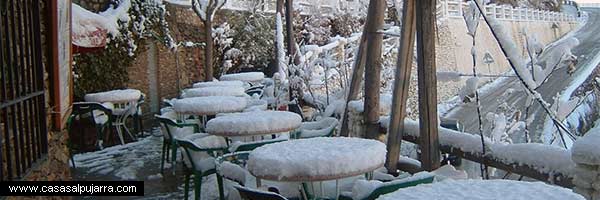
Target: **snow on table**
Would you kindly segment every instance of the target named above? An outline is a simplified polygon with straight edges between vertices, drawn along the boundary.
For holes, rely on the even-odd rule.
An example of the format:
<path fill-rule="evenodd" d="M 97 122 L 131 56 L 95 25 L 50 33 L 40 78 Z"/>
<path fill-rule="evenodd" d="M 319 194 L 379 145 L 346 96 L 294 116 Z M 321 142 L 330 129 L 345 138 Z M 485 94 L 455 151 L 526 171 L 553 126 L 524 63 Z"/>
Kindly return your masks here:
<path fill-rule="evenodd" d="M 183 91 L 182 97 L 186 98 L 193 97 L 219 96 L 242 96 L 246 95 L 244 87 L 224 86 L 222 87 L 211 87 L 195 88 L 187 89 Z"/>
<path fill-rule="evenodd" d="M 228 74 L 224 75 L 219 78 L 222 81 L 239 81 L 252 82 L 261 81 L 263 80 L 265 76 L 264 73 L 260 72 L 244 72 L 246 73 L 242 73 Z"/>
<path fill-rule="evenodd" d="M 383 166 L 385 161 L 386 149 L 385 144 L 376 140 L 371 140 L 358 138 L 342 137 L 321 137 L 317 138 L 292 140 L 265 145 L 256 149 L 250 153 L 247 166 L 249 171 L 258 178 L 269 180 L 284 181 L 303 182 L 331 180 L 360 175 L 374 170 Z"/>
<path fill-rule="evenodd" d="M 195 88 L 214 87 L 244 87 L 244 83 L 241 81 L 212 81 L 210 82 L 202 82 L 194 83 L 192 87 Z"/>
<path fill-rule="evenodd" d="M 297 129 L 301 124 L 302 118 L 296 113 L 284 111 L 251 111 L 253 112 L 235 113 L 217 117 L 207 122 L 206 129 L 206 133 L 228 137 L 237 136 L 243 136 L 260 135 L 285 132 Z"/>
<path fill-rule="evenodd" d="M 86 94 L 84 97 L 85 101 L 90 102 L 102 102 L 123 103 L 140 100 L 141 95 L 141 91 L 134 89 L 124 89 L 122 90 L 115 90 L 103 92 Z"/>
<path fill-rule="evenodd" d="M 569 189 L 551 185 L 540 182 L 527 182 L 507 180 L 478 180 L 468 179 L 466 180 L 448 180 L 431 184 L 423 184 L 411 187 L 400 189 L 394 192 L 379 197 L 378 200 L 395 200 L 400 199 L 423 200 L 429 200 L 433 199 L 440 200 L 471 199 L 500 199 L 523 200 L 585 200 L 582 196 L 574 193 Z"/>
<path fill-rule="evenodd" d="M 242 111 L 245 107 L 246 109 L 247 101 L 244 97 L 220 96 L 209 96 L 207 97 L 194 97 L 190 98 L 178 99 L 172 101 L 173 109 L 178 113 L 184 114 L 203 115 L 214 115 L 218 113 L 224 113 L 237 112 Z"/>

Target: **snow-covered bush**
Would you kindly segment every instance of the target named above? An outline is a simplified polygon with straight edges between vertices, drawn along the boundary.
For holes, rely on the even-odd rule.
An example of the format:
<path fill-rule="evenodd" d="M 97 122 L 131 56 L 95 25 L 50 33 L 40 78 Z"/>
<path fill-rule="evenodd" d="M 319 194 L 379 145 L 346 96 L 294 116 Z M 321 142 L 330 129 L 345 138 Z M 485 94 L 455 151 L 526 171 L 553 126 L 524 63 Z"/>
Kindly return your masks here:
<path fill-rule="evenodd" d="M 364 19 L 360 17 L 353 15 L 349 13 L 345 13 L 345 14 L 333 16 L 330 21 L 331 23 L 331 33 L 333 36 L 338 35 L 344 37 L 349 37 L 351 34 L 356 33 L 361 31 L 364 23 Z"/>
<path fill-rule="evenodd" d="M 226 16 L 232 26 L 233 32 L 232 36 L 233 40 L 233 44 L 232 49 L 236 49 L 240 51 L 228 53 L 240 53 L 239 62 L 233 62 L 232 68 L 229 69 L 230 72 L 235 72 L 243 68 L 247 68 L 264 67 L 268 66 L 271 61 L 274 57 L 274 51 L 273 53 L 274 44 L 273 37 L 269 37 L 273 34 L 274 26 L 274 19 L 272 16 L 268 16 L 260 12 L 243 12 L 239 13 L 236 13 Z"/>
<path fill-rule="evenodd" d="M 132 64 L 138 53 L 142 51 L 146 39 L 154 39 L 162 42 L 170 49 L 177 48 L 171 36 L 166 19 L 166 10 L 161 0 L 117 0 L 107 10 L 100 13 L 98 13 L 111 23 L 108 27 L 113 27 L 108 33 L 107 44 L 105 49 L 96 53 L 78 54 L 74 55 L 74 63 L 73 70 L 74 72 L 75 98 L 80 99 L 86 93 L 115 89 L 124 87 L 128 80 L 128 74 L 126 69 Z"/>

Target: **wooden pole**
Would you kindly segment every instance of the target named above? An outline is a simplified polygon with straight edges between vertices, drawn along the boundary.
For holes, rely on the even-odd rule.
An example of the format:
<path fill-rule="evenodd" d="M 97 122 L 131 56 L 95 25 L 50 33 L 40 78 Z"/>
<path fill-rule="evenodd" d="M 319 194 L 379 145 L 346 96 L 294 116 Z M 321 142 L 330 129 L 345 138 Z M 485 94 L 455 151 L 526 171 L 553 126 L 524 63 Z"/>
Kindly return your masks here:
<path fill-rule="evenodd" d="M 436 11 L 436 0 L 418 0 L 416 4 L 416 26 L 417 36 L 418 72 L 419 115 L 420 133 L 421 164 L 424 170 L 431 171 L 440 167 L 440 158 L 438 132 L 437 97 L 436 84 L 435 40 Z"/>
<path fill-rule="evenodd" d="M 296 54 L 294 34 L 293 23 L 293 0 L 286 0 L 286 7 L 285 11 L 286 17 L 286 21 L 287 41 L 287 48 L 289 57 L 291 61 L 294 61 L 295 54 Z"/>
<path fill-rule="evenodd" d="M 368 14 L 369 18 L 366 24 L 367 34 L 366 61 L 365 70 L 365 97 L 364 106 L 365 110 L 364 115 L 364 121 L 366 125 L 366 138 L 374 139 L 379 136 L 379 127 L 378 123 L 379 119 L 379 104 L 380 94 L 379 94 L 381 85 L 380 80 L 380 75 L 382 64 L 382 54 L 383 34 L 377 32 L 382 29 L 384 22 L 384 13 L 387 5 L 385 0 L 370 0 Z"/>
<path fill-rule="evenodd" d="M 390 122 L 388 133 L 386 167 L 389 173 L 393 173 L 397 171 L 400 150 L 404 126 L 403 122 L 406 115 L 406 105 L 410 83 L 414 43 L 416 35 L 415 16 L 415 0 L 403 0 L 401 40 L 398 52 L 398 58 L 395 75 L 392 106 Z"/>
<path fill-rule="evenodd" d="M 342 124 L 340 132 L 340 136 L 345 136 L 345 137 L 349 136 L 348 118 L 348 106 L 347 106 L 350 101 L 358 99 L 358 95 L 360 91 L 360 87 L 364 73 L 366 59 L 366 55 L 365 51 L 366 47 L 366 27 L 364 27 L 359 44 L 358 50 L 356 54 L 355 59 L 353 66 L 353 70 L 350 84 L 349 85 L 348 93 L 346 97 L 346 104 L 344 112 L 342 118 Z"/>

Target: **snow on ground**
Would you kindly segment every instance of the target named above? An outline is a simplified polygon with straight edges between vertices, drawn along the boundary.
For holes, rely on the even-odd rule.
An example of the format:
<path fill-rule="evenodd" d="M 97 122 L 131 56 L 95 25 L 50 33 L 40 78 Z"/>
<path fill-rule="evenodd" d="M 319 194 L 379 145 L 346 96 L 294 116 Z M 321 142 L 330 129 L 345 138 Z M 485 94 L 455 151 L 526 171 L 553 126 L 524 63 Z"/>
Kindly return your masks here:
<path fill-rule="evenodd" d="M 92 180 L 109 181 L 132 180 L 144 181 L 144 187 L 145 194 L 143 199 L 182 199 L 184 192 L 184 178 L 183 165 L 180 161 L 174 168 L 170 163 L 165 163 L 165 174 L 160 174 L 160 165 L 162 141 L 162 137 L 159 127 L 153 129 L 152 134 L 135 142 L 106 148 L 98 151 L 78 154 L 74 156 L 76 168 L 72 171 L 74 180 Z M 203 178 L 201 196 L 203 200 L 214 200 L 218 199 L 218 189 L 215 175 L 211 175 Z M 193 187 L 193 181 L 191 181 L 189 199 L 193 199 L 194 195 Z M 227 182 L 226 193 L 230 193 L 233 189 L 230 182 Z M 117 197 L 98 197 L 98 199 L 122 199 Z"/>

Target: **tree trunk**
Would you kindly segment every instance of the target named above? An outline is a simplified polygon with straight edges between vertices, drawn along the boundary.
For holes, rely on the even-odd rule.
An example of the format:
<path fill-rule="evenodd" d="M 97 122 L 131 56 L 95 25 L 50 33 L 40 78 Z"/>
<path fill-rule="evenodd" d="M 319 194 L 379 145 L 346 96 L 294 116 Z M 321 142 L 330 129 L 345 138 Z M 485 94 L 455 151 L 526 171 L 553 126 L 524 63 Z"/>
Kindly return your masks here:
<path fill-rule="evenodd" d="M 275 32 L 275 41 L 274 43 L 275 47 L 274 49 L 275 59 L 273 67 L 275 69 L 271 69 L 270 72 L 279 72 L 281 68 L 279 61 L 280 60 L 279 55 L 279 47 L 277 41 L 277 32 Z M 283 12 L 284 0 L 277 0 L 276 3 L 276 14 L 279 13 L 281 17 L 282 15 L 283 17 Z"/>
<path fill-rule="evenodd" d="M 213 79 L 213 48 L 214 48 L 212 36 L 212 21 L 211 16 L 207 16 L 207 18 L 204 22 L 205 34 L 205 45 L 206 43 L 205 50 L 205 68 L 204 81 L 212 81 Z"/>
<path fill-rule="evenodd" d="M 413 53 L 416 29 L 415 24 L 415 0 L 404 0 L 403 2 L 401 40 L 398 52 L 398 58 L 395 75 L 392 107 L 388 133 L 386 167 L 389 173 L 393 173 L 397 171 L 397 164 L 399 159 L 401 143 L 404 130 L 404 119 L 406 115 L 406 105 L 410 83 L 411 70 L 413 61 Z"/>
<path fill-rule="evenodd" d="M 380 79 L 380 75 L 382 64 L 382 51 L 383 35 L 377 32 L 383 28 L 386 4 L 386 0 L 370 0 L 368 15 L 369 17 L 366 24 L 367 34 L 366 60 L 365 71 L 365 84 L 364 119 L 366 126 L 366 138 L 376 139 L 379 135 L 379 113 L 380 85 L 381 87 Z"/>
<path fill-rule="evenodd" d="M 421 152 L 421 162 L 424 170 L 431 171 L 440 167 L 440 158 L 438 132 L 437 97 L 436 82 L 435 41 L 436 9 L 436 0 L 418 0 L 416 4 L 416 19 L 417 41 L 418 67 L 418 81 L 420 133 L 421 142 L 420 146 Z"/>

